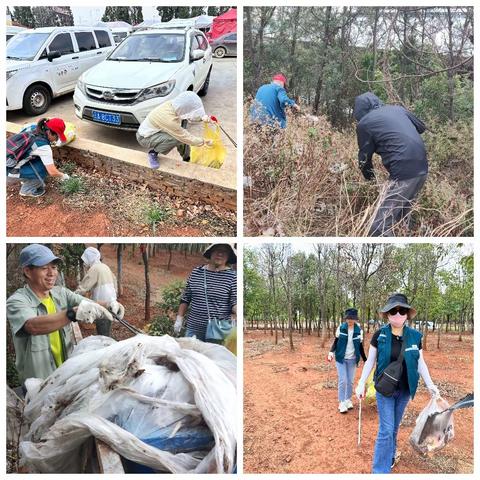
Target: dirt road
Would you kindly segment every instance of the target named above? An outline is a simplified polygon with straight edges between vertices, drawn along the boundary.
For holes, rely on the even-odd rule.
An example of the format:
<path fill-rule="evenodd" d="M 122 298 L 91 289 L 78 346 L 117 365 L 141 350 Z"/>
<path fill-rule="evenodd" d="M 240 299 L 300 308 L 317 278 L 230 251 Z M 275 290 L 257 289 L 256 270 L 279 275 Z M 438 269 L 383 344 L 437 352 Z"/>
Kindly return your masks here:
<path fill-rule="evenodd" d="M 244 337 L 244 473 L 370 473 L 374 444 L 377 431 L 377 414 L 374 406 L 364 407 L 362 413 L 362 444 L 357 448 L 358 406 L 345 415 L 338 413 L 335 366 L 327 366 L 326 358 L 331 340 L 322 349 L 320 339 L 315 336 L 294 336 L 295 352 L 290 352 L 287 338 L 279 337 L 279 345 L 274 346 L 274 337 L 259 331 L 248 331 Z M 414 400 L 408 406 L 399 431 L 398 449 L 401 454 L 400 460 L 392 473 L 473 473 L 473 409 L 463 410 L 455 414 L 455 439 L 441 451 L 429 458 L 423 458 L 413 450 L 408 441 L 417 416 L 427 403 L 429 396 L 424 387 L 420 387 Z M 432 378 L 445 398 L 451 403 L 473 390 L 473 336 L 465 336 L 463 342 L 457 342 L 458 335 L 444 336 L 440 350 L 436 350 L 436 339 L 431 335 L 425 356 Z M 360 376 L 362 362 L 355 378 Z M 366 346 L 370 338 L 367 334 Z"/>
<path fill-rule="evenodd" d="M 209 89 L 207 95 L 202 98 L 206 112 L 217 117 L 226 131 L 236 140 L 237 135 L 236 126 L 237 121 L 236 112 L 236 91 L 237 85 L 236 78 L 237 65 L 236 58 L 226 58 L 222 59 L 214 59 Z M 110 128 L 88 122 L 82 121 L 75 116 L 73 104 L 73 93 L 54 99 L 49 109 L 43 116 L 53 117 L 57 116 L 67 121 L 75 123 L 77 130 L 77 136 L 125 148 L 141 151 L 147 150 L 140 146 L 136 140 L 134 132 L 127 131 Z M 227 156 L 224 167 L 229 168 L 232 172 L 236 172 L 236 150 L 231 142 L 222 134 L 223 141 L 227 149 Z M 37 117 L 29 117 L 22 110 L 7 112 L 7 121 L 21 125 L 35 121 Z M 201 124 L 188 127 L 191 131 L 201 135 L 202 128 Z M 170 155 L 178 155 L 175 149 Z"/>

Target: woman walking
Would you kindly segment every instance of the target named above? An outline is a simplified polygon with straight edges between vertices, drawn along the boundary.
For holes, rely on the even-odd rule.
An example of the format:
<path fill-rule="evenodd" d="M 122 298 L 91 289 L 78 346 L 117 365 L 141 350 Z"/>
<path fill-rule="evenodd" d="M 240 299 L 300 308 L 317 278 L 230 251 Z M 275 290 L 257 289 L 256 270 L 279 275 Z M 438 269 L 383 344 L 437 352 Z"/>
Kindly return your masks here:
<path fill-rule="evenodd" d="M 331 362 L 335 356 L 338 378 L 338 395 L 339 405 L 338 409 L 340 413 L 345 414 L 348 410 L 353 409 L 353 404 L 351 400 L 356 369 L 361 357 L 365 363 L 367 358 L 364 351 L 363 344 L 363 332 L 358 323 L 358 311 L 354 308 L 345 310 L 344 321 L 337 329 L 335 339 L 328 355 L 328 361 Z"/>
<path fill-rule="evenodd" d="M 372 473 L 390 473 L 396 461 L 397 441 L 398 430 L 406 407 L 410 399 L 414 399 L 420 375 L 429 391 L 433 397 L 439 396 L 439 391 L 432 381 L 422 353 L 422 333 L 408 326 L 407 321 L 412 320 L 416 315 L 416 310 L 409 305 L 405 295 L 397 293 L 389 297 L 386 305 L 379 312 L 380 316 L 389 323 L 376 331 L 372 337 L 369 354 L 356 389 L 356 394 L 359 399 L 364 398 L 366 381 L 372 369 L 376 364 L 376 370 L 374 375 L 379 426 L 375 445 L 372 469 Z M 385 392 L 385 386 L 381 386 L 386 377 L 381 374 L 397 360 L 401 360 L 402 370 L 397 376 L 397 380 L 392 383 L 391 391 Z M 384 392 L 380 394 L 379 389 Z"/>
<path fill-rule="evenodd" d="M 194 269 L 189 278 L 185 289 L 182 295 L 174 328 L 174 333 L 178 335 L 181 331 L 186 313 L 189 307 L 186 329 L 186 337 L 194 336 L 200 340 L 215 343 L 222 343 L 207 337 L 207 329 L 209 321 L 216 320 L 226 321 L 231 323 L 236 314 L 237 292 L 237 280 L 236 271 L 230 266 L 236 263 L 236 253 L 234 247 L 229 244 L 212 244 L 205 251 L 203 255 L 209 262 L 205 265 Z"/>

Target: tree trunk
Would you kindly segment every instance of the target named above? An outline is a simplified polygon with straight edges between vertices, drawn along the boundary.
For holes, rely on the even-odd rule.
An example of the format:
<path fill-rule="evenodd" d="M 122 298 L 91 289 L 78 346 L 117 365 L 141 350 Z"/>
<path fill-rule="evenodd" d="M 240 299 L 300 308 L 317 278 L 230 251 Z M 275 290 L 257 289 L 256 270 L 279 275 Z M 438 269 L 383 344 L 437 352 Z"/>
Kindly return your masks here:
<path fill-rule="evenodd" d="M 117 247 L 117 288 L 118 296 L 122 296 L 123 294 L 122 272 L 123 262 L 123 244 L 118 244 Z"/>
<path fill-rule="evenodd" d="M 151 313 L 150 306 L 150 293 L 151 295 L 150 286 L 149 269 L 148 252 L 146 244 L 142 244 L 141 249 L 142 257 L 144 265 L 145 281 L 145 321 L 146 323 L 150 322 Z"/>

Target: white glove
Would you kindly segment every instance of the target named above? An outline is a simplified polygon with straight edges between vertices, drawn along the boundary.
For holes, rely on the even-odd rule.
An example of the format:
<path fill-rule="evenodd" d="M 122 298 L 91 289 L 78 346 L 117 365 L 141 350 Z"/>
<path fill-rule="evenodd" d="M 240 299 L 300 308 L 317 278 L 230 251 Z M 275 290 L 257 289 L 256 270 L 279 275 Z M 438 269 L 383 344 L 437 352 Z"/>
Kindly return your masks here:
<path fill-rule="evenodd" d="M 174 334 L 177 335 L 179 334 L 182 328 L 184 320 L 184 317 L 180 315 L 177 315 L 176 320 L 174 326 Z"/>
<path fill-rule="evenodd" d="M 205 114 L 205 115 L 202 116 L 201 120 L 204 122 L 208 122 L 210 121 L 210 117 L 209 116 Z"/>
<path fill-rule="evenodd" d="M 64 173 L 63 173 L 61 177 L 61 181 L 64 181 L 70 179 L 70 176 L 68 174 Z"/>
<path fill-rule="evenodd" d="M 440 393 L 438 387 L 434 384 L 433 383 L 430 385 L 426 387 L 433 398 L 440 398 Z"/>
<path fill-rule="evenodd" d="M 361 382 L 359 382 L 356 387 L 355 392 L 356 395 L 359 400 L 364 398 L 365 396 L 365 383 Z"/>
<path fill-rule="evenodd" d="M 89 323 L 93 323 L 95 320 L 105 318 L 113 322 L 113 318 L 111 314 L 107 309 L 96 303 L 89 300 L 82 300 L 77 309 L 76 315 L 76 319 L 81 322 Z"/>
<path fill-rule="evenodd" d="M 329 362 L 331 362 L 333 360 L 334 356 L 334 352 L 329 351 L 331 352 L 328 353 L 327 360 Z"/>
<path fill-rule="evenodd" d="M 125 309 L 123 305 L 117 301 L 112 301 L 108 306 L 108 310 L 121 320 L 122 319 L 123 319 L 125 313 Z"/>

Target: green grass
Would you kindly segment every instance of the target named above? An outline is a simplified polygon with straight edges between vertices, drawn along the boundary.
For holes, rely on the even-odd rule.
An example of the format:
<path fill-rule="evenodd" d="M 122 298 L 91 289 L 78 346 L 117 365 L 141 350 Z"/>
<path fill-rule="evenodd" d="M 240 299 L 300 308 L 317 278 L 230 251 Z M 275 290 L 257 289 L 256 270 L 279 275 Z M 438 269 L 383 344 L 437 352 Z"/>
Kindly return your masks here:
<path fill-rule="evenodd" d="M 60 190 L 63 194 L 67 195 L 71 195 L 77 193 L 86 193 L 87 189 L 84 180 L 80 177 L 72 177 L 68 179 L 61 182 L 60 186 Z"/>
<path fill-rule="evenodd" d="M 65 163 L 61 165 L 61 170 L 62 172 L 67 174 L 70 176 L 74 173 L 77 167 L 77 165 L 73 162 L 65 162 Z"/>

